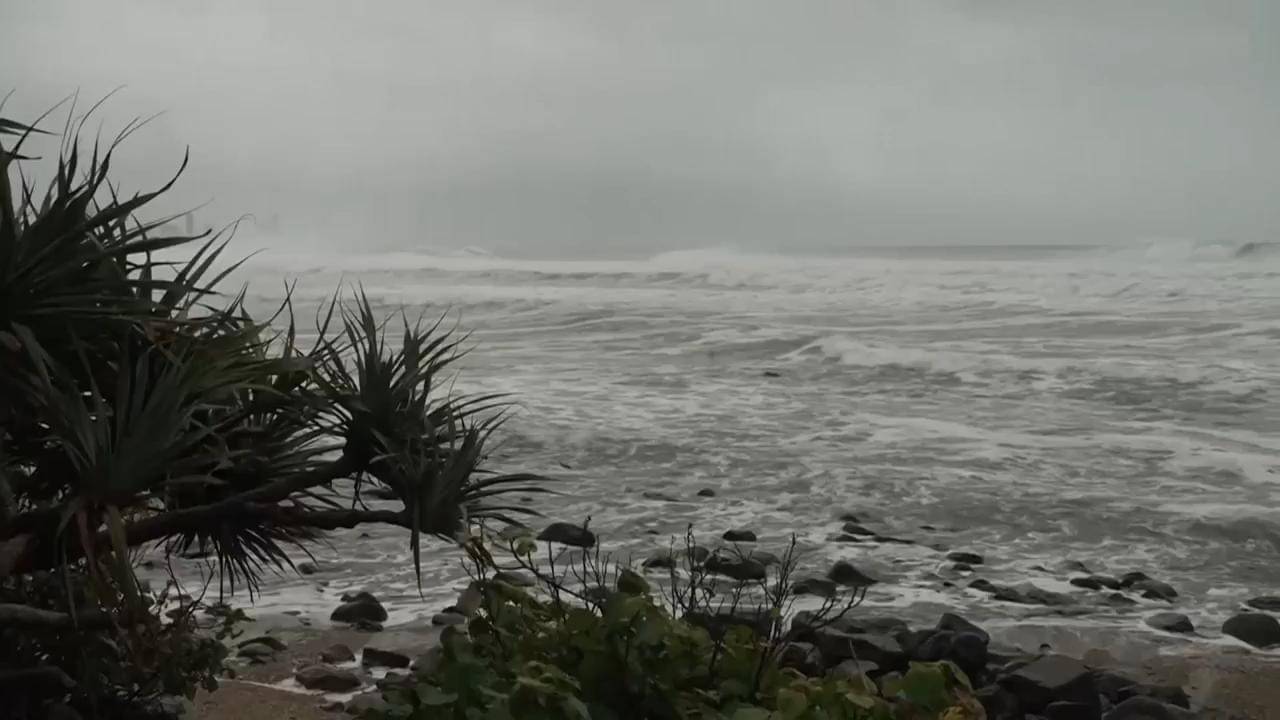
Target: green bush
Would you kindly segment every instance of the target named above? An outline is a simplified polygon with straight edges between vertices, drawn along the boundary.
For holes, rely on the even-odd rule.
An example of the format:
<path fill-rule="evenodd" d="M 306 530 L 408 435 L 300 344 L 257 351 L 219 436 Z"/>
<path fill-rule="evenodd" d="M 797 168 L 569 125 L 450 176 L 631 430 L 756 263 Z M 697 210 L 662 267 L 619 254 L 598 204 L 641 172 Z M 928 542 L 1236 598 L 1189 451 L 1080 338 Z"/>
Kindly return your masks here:
<path fill-rule="evenodd" d="M 783 630 L 783 611 L 795 599 L 789 579 L 794 569 L 794 544 L 768 579 L 718 584 L 687 551 L 683 568 L 670 570 L 666 587 L 656 591 L 643 575 L 592 552 L 579 552 L 560 573 L 549 545 L 550 564 L 533 562 L 535 543 L 525 536 L 508 539 L 514 564 L 538 576 L 531 591 L 494 577 L 497 566 L 481 535 L 469 544 L 476 570 L 474 614 L 465 629 L 446 631 L 441 644 L 421 659 L 413 679 L 385 690 L 386 709 L 365 710 L 367 720 L 451 718 L 457 720 L 606 720 L 700 718 L 738 720 L 976 720 L 985 716 L 963 674 L 950 663 L 914 664 L 905 674 L 885 676 L 877 685 L 864 675 L 810 677 L 782 665 L 779 654 L 791 637 Z M 833 621 L 858 603 L 829 598 L 815 616 L 817 623 Z M 744 616 L 747 622 L 707 623 L 696 618 Z"/>

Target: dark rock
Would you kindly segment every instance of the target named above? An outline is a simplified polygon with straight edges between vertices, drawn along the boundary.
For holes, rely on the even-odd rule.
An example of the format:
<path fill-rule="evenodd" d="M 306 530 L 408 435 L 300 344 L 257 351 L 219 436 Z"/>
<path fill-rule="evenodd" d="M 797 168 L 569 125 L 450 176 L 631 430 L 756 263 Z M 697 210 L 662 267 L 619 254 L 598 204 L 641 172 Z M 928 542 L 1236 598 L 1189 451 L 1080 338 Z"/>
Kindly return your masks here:
<path fill-rule="evenodd" d="M 432 626 L 455 626 L 464 625 L 468 622 L 466 616 L 453 612 L 444 612 L 433 615 L 431 620 Z"/>
<path fill-rule="evenodd" d="M 1077 660 L 1065 656 L 1049 654 L 1032 661 L 1000 679 L 1000 684 L 1016 696 L 1021 707 L 1028 711 L 1037 712 L 1054 702 L 1063 701 L 1096 704 L 1098 700 L 1093 676 L 1087 667 Z"/>
<path fill-rule="evenodd" d="M 1067 559 L 1058 564 L 1058 568 L 1064 572 L 1077 572 L 1089 574 L 1091 571 L 1084 563 L 1075 560 Z"/>
<path fill-rule="evenodd" d="M 889 544 L 912 545 L 916 544 L 914 540 L 882 535 L 877 535 L 872 538 L 872 541 L 884 544 Z"/>
<path fill-rule="evenodd" d="M 990 643 L 990 636 L 985 630 L 959 615 L 952 613 L 944 613 L 940 618 L 936 628 L 939 630 L 946 630 L 958 633 L 971 633 L 980 636 L 984 644 Z"/>
<path fill-rule="evenodd" d="M 358 688 L 363 684 L 360 678 L 353 672 L 346 670 L 324 665 L 315 665 L 299 669 L 295 675 L 296 680 L 305 688 L 327 692 L 346 692 Z"/>
<path fill-rule="evenodd" d="M 412 659 L 400 652 L 366 646 L 362 649 L 361 660 L 362 667 L 408 668 Z"/>
<path fill-rule="evenodd" d="M 828 674 L 834 677 L 845 678 L 856 678 L 860 676 L 866 676 L 869 678 L 879 673 L 880 667 L 877 663 L 865 660 L 848 659 L 840 662 L 830 669 Z"/>
<path fill-rule="evenodd" d="M 984 592 L 991 593 L 995 593 L 998 589 L 996 585 L 987 579 L 979 578 L 970 583 L 968 587 Z"/>
<path fill-rule="evenodd" d="M 1115 592 L 1108 595 L 1104 599 L 1104 604 L 1116 607 L 1130 607 L 1138 604 L 1137 601 L 1119 592 Z"/>
<path fill-rule="evenodd" d="M 763 580 L 767 577 L 766 568 L 764 564 L 749 558 L 727 556 L 718 554 L 710 557 L 705 564 L 708 571 L 714 573 L 724 575 L 732 579 L 745 582 Z"/>
<path fill-rule="evenodd" d="M 1099 720 L 1101 716 L 1100 708 L 1097 703 L 1071 702 L 1060 701 L 1049 704 L 1043 711 L 1043 717 L 1047 720 Z"/>
<path fill-rule="evenodd" d="M 408 689 L 409 686 L 414 683 L 414 677 L 411 673 L 407 672 L 388 671 L 383 677 L 375 682 L 375 686 L 380 690 L 397 689 Z"/>
<path fill-rule="evenodd" d="M 688 556 L 695 565 L 700 565 L 707 562 L 711 554 L 709 549 L 701 546 L 693 546 L 684 553 Z"/>
<path fill-rule="evenodd" d="M 1178 595 L 1175 589 L 1168 584 L 1157 580 L 1147 579 L 1132 584 L 1128 587 L 1132 592 L 1140 592 L 1143 598 L 1163 600 L 1172 602 Z"/>
<path fill-rule="evenodd" d="M 1104 720 L 1191 720 L 1194 716 L 1189 711 L 1146 697 L 1134 697 L 1120 703 L 1104 716 Z"/>
<path fill-rule="evenodd" d="M 1246 605 L 1259 610 L 1271 612 L 1280 612 L 1280 596 L 1261 596 L 1247 600 Z"/>
<path fill-rule="evenodd" d="M 842 586 L 857 588 L 864 588 L 876 584 L 877 580 L 863 573 L 847 561 L 837 561 L 827 573 L 828 579 Z"/>
<path fill-rule="evenodd" d="M 985 635 L 969 632 L 961 632 L 956 634 L 952 640 L 949 652 L 945 659 L 952 661 L 970 678 L 976 682 L 983 673 L 989 660 L 988 645 Z"/>
<path fill-rule="evenodd" d="M 1112 577 L 1099 575 L 1089 575 L 1089 576 L 1070 578 L 1069 583 L 1075 586 L 1093 590 L 1101 590 L 1105 588 L 1112 590 L 1118 590 L 1122 587 L 1120 581 Z"/>
<path fill-rule="evenodd" d="M 321 651 L 320 656 L 321 660 L 325 663 L 334 664 L 355 661 L 355 655 L 351 648 L 344 644 L 339 643 L 330 646 Z"/>
<path fill-rule="evenodd" d="M 304 576 L 308 576 L 316 574 L 318 571 L 318 566 L 313 562 L 306 561 L 297 563 L 295 567 L 298 573 Z"/>
<path fill-rule="evenodd" d="M 796 595 L 812 595 L 824 598 L 831 598 L 835 596 L 837 591 L 836 584 L 832 581 L 827 579 L 814 577 L 802 579 L 793 584 L 792 590 Z"/>
<path fill-rule="evenodd" d="M 874 536 L 876 533 L 855 522 L 847 522 L 842 527 L 842 532 L 851 535 Z"/>
<path fill-rule="evenodd" d="M 704 488 L 697 491 L 697 496 L 706 498 L 715 497 L 717 494 L 715 490 L 711 488 Z"/>
<path fill-rule="evenodd" d="M 781 373 L 777 371 L 771 370 L 767 370 L 762 373 L 763 377 L 772 378 L 777 378 L 781 377 Z"/>
<path fill-rule="evenodd" d="M 954 632 L 943 630 L 935 630 L 916 646 L 912 654 L 912 659 L 924 662 L 936 662 L 949 658 L 952 642 L 955 636 Z"/>
<path fill-rule="evenodd" d="M 847 621 L 845 626 L 857 628 L 859 632 L 875 634 L 895 635 L 901 632 L 909 631 L 909 627 L 906 621 L 893 617 L 865 617 L 860 616 L 853 618 L 841 618 Z"/>
<path fill-rule="evenodd" d="M 259 663 L 267 662 L 274 659 L 277 651 L 273 648 L 265 644 L 254 642 L 248 642 L 240 645 L 237 650 L 237 656 L 249 659 L 252 662 Z"/>
<path fill-rule="evenodd" d="M 1194 625 L 1187 616 L 1179 613 L 1165 612 L 1149 616 L 1145 621 L 1148 626 L 1163 631 L 1173 633 L 1191 633 L 1195 631 Z"/>
<path fill-rule="evenodd" d="M 973 572 L 974 570 L 973 566 L 969 564 L 965 563 L 956 563 L 952 565 L 951 569 L 958 572 Z"/>
<path fill-rule="evenodd" d="M 521 571 L 498 571 L 493 578 L 495 581 L 502 582 L 517 587 L 531 587 L 536 584 L 536 580 L 532 574 Z"/>
<path fill-rule="evenodd" d="M 1024 715 L 1016 696 L 997 684 L 976 690 L 975 696 L 984 708 L 988 720 L 1023 720 Z"/>
<path fill-rule="evenodd" d="M 585 548 L 593 548 L 596 543 L 596 536 L 584 527 L 564 522 L 554 522 L 546 527 L 536 538 L 540 541 L 558 543 L 574 547 Z"/>
<path fill-rule="evenodd" d="M 642 569 L 670 569 L 675 568 L 677 564 L 675 556 L 668 551 L 658 551 L 651 555 L 642 562 Z"/>
<path fill-rule="evenodd" d="M 980 565 L 984 564 L 984 557 L 976 553 L 961 551 L 954 551 L 947 554 L 946 558 L 954 562 L 963 563 L 970 565 Z"/>
<path fill-rule="evenodd" d="M 370 592 L 361 590 L 363 591 L 349 592 L 343 593 L 340 598 L 341 602 L 345 603 L 352 602 L 370 602 L 374 603 L 378 602 L 377 598 Z"/>
<path fill-rule="evenodd" d="M 354 595 L 343 595 L 344 603 L 334 610 L 330 618 L 333 622 L 356 623 L 361 621 L 382 623 L 388 618 L 387 611 L 371 593 L 361 592 Z"/>
<path fill-rule="evenodd" d="M 906 628 L 898 631 L 884 634 L 892 634 L 909 657 L 918 660 L 920 650 L 932 637 L 939 632 L 935 629 L 925 629 L 913 630 Z"/>
<path fill-rule="evenodd" d="M 362 619 L 353 623 L 352 627 L 356 630 L 361 632 L 372 633 L 381 632 L 383 629 L 383 625 L 379 622 Z"/>
<path fill-rule="evenodd" d="M 321 711 L 328 712 L 342 712 L 344 708 L 345 703 L 339 700 L 325 700 L 318 705 L 318 707 Z"/>
<path fill-rule="evenodd" d="M 789 642 L 784 645 L 779 652 L 778 661 L 779 667 L 794 669 L 808 676 L 812 677 L 820 675 L 823 670 L 822 658 L 816 647 L 811 643 L 799 642 Z"/>
<path fill-rule="evenodd" d="M 679 498 L 669 494 L 656 491 L 646 491 L 641 494 L 643 498 L 656 501 L 667 502 L 682 502 Z"/>
<path fill-rule="evenodd" d="M 343 708 L 346 713 L 359 717 L 364 717 L 367 712 L 383 712 L 388 708 L 388 704 L 383 698 L 381 691 L 371 691 L 356 695 L 346 702 Z"/>
<path fill-rule="evenodd" d="M 828 536 L 827 540 L 831 542 L 846 543 L 857 543 L 862 541 L 859 537 L 844 533 Z"/>
<path fill-rule="evenodd" d="M 837 519 L 841 522 L 851 522 L 856 523 L 860 522 L 859 517 L 854 513 L 845 511 L 837 515 Z"/>
<path fill-rule="evenodd" d="M 1119 578 L 1122 588 L 1128 588 L 1138 583 L 1151 579 L 1149 576 L 1142 572 L 1128 572 Z"/>
<path fill-rule="evenodd" d="M 248 639 L 236 643 L 239 649 L 251 644 L 257 644 L 264 645 L 277 652 L 283 651 L 287 649 L 287 644 L 278 638 L 268 635 L 263 635 Z"/>
<path fill-rule="evenodd" d="M 881 668 L 890 671 L 905 669 L 909 658 L 897 640 L 887 635 L 845 632 L 831 627 L 817 629 L 814 635 L 814 643 L 818 648 L 827 667 L 831 667 L 845 660 L 854 658 L 875 663 Z"/>
<path fill-rule="evenodd" d="M 732 542 L 757 542 L 757 536 L 753 531 L 745 529 L 733 529 L 725 532 L 722 537 L 725 541 Z"/>
<path fill-rule="evenodd" d="M 748 558 L 769 567 L 781 564 L 781 560 L 776 554 L 764 551 L 753 550 L 746 554 Z"/>
<path fill-rule="evenodd" d="M 1226 621 L 1222 628 L 1222 632 L 1255 647 L 1264 648 L 1280 645 L 1280 623 L 1272 616 L 1255 612 L 1249 612 L 1236 615 Z"/>

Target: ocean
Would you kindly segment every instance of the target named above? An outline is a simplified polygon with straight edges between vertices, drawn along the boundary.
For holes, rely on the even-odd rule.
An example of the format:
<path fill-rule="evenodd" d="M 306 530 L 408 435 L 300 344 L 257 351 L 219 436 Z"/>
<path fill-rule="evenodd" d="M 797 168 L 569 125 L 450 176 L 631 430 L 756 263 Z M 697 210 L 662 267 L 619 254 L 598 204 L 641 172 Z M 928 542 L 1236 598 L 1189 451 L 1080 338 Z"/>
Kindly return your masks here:
<path fill-rule="evenodd" d="M 730 528 L 752 528 L 762 548 L 777 551 L 795 534 L 811 571 L 843 558 L 880 579 L 866 606 L 921 621 L 955 607 L 992 622 L 1041 614 L 1047 621 L 1142 629 L 1141 614 L 1169 604 L 1143 600 L 1134 608 L 1108 606 L 1102 594 L 1068 585 L 1067 560 L 1110 575 L 1139 570 L 1171 584 L 1180 592 L 1175 607 L 1207 627 L 1215 627 L 1249 597 L 1280 593 L 1280 253 L 1166 243 L 1134 248 L 1038 246 L 863 249 L 836 256 L 757 255 L 723 250 L 676 252 L 641 260 L 575 261 L 510 260 L 482 254 L 263 255 L 247 269 L 251 304 L 264 313 L 282 298 L 281 276 L 294 280 L 298 314 L 305 322 L 339 285 L 361 285 L 380 309 L 447 316 L 470 334 L 474 350 L 462 363 L 455 390 L 512 392 L 519 405 L 491 459 L 492 468 L 549 473 L 560 496 L 521 499 L 550 520 L 589 521 L 607 549 L 641 558 L 682 535 L 688 523 L 708 543 Z M 422 594 L 418 591 L 403 530 L 368 528 L 336 535 L 316 552 L 319 574 L 267 580 L 256 611 L 301 610 L 323 623 L 344 590 L 369 588 L 389 605 L 393 624 L 439 612 L 466 582 L 458 551 L 438 541 L 426 545 Z M 1074 611 L 1000 603 L 966 585 L 975 577 L 1074 594 L 1080 605 Z M 853 512 L 869 529 L 914 543 L 831 543 L 840 512 Z M 974 574 L 954 571 L 939 547 L 976 552 L 987 560 Z"/>

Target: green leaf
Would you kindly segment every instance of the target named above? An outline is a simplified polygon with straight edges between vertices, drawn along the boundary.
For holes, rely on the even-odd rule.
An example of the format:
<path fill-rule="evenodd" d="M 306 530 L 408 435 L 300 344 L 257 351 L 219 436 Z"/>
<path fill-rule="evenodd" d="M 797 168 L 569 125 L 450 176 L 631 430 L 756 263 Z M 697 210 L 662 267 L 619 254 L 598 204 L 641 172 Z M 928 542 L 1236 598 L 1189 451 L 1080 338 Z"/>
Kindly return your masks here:
<path fill-rule="evenodd" d="M 776 703 L 778 713 L 786 720 L 794 720 L 801 717 L 809 706 L 808 698 L 803 693 L 796 690 L 784 688 L 778 691 Z"/>

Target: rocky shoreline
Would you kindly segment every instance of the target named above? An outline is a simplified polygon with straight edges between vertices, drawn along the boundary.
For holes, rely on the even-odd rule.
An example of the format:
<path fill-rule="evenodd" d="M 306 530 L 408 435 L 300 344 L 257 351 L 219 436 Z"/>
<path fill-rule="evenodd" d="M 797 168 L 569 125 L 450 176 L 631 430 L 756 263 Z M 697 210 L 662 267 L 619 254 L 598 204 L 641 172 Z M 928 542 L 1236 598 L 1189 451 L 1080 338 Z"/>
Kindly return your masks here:
<path fill-rule="evenodd" d="M 1280 715 L 1280 688 L 1267 678 L 1280 677 L 1280 656 L 1264 651 L 1280 645 L 1280 597 L 1251 598 L 1221 628 L 1229 643 L 1199 634 L 1189 616 L 1169 610 L 1180 596 L 1171 584 L 1136 570 L 1116 577 L 1093 572 L 1081 562 L 1065 561 L 1061 570 L 1067 585 L 1100 605 L 1146 610 L 1143 621 L 1152 634 L 1100 639 L 1052 620 L 1079 616 L 1080 596 L 1027 585 L 998 584 L 977 576 L 987 559 L 975 551 L 937 548 L 954 573 L 968 577 L 966 587 L 989 596 L 992 607 L 1039 607 L 1045 614 L 992 623 L 974 622 L 953 610 L 943 610 L 936 622 L 924 627 L 893 615 L 886 606 L 862 607 L 831 625 L 809 627 L 810 615 L 802 610 L 791 619 L 794 640 L 784 648 L 785 663 L 807 674 L 862 672 L 873 678 L 901 670 L 911 661 L 951 660 L 968 674 L 991 720 L 1152 720 L 1194 718 L 1246 720 Z M 383 628 L 389 614 L 373 591 L 345 593 L 328 618 L 331 628 L 318 627 L 325 619 L 284 616 L 254 628 L 239 641 L 236 652 L 248 678 L 259 678 L 257 689 L 238 692 L 285 692 L 316 695 L 312 706 L 325 712 L 355 712 L 380 703 L 379 688 L 413 681 L 414 672 L 446 628 L 466 622 L 466 596 L 425 621 Z M 700 561 L 717 574 L 740 580 L 759 579 L 778 557 L 754 550 L 757 534 L 747 527 L 725 531 L 722 545 L 711 552 L 698 547 Z M 825 597 L 838 587 L 859 589 L 881 582 L 848 561 L 837 561 L 823 574 L 798 579 L 796 591 Z M 588 530 L 566 523 L 553 523 L 541 532 L 540 540 L 572 546 L 590 546 L 596 541 Z M 840 542 L 908 542 L 879 536 L 847 516 L 841 520 Z M 674 559 L 670 552 L 656 552 L 641 563 L 649 573 L 666 574 Z M 713 621 L 750 624 L 759 620 L 740 613 Z M 530 579 L 513 577 L 521 585 Z"/>

